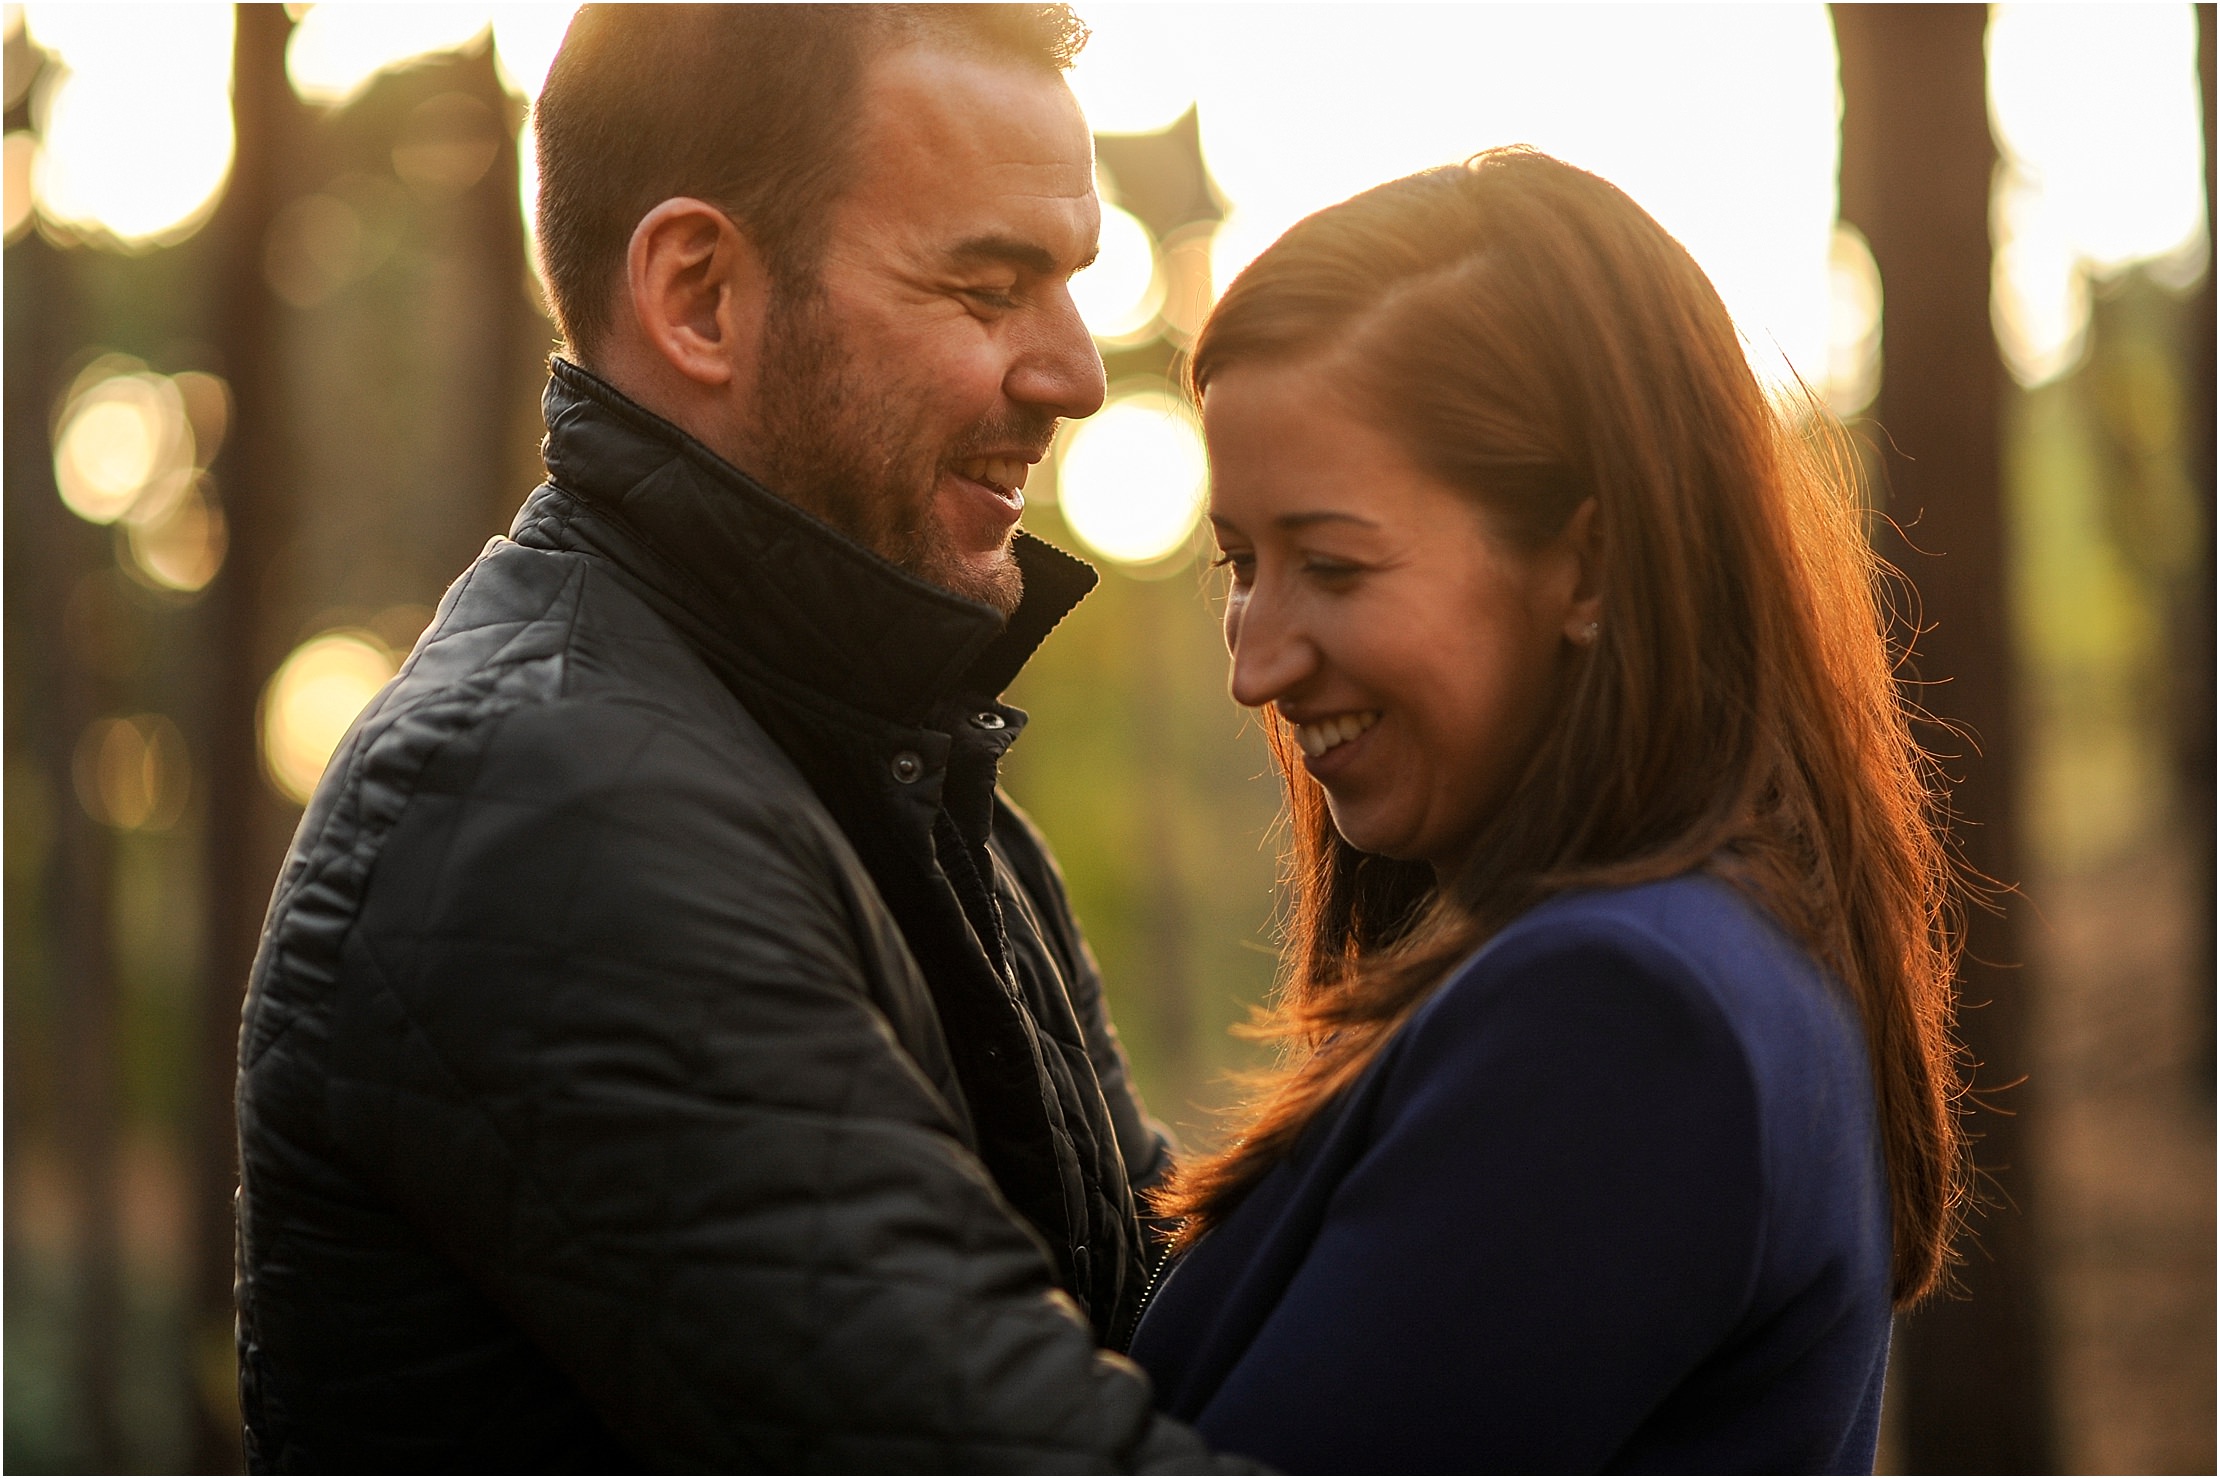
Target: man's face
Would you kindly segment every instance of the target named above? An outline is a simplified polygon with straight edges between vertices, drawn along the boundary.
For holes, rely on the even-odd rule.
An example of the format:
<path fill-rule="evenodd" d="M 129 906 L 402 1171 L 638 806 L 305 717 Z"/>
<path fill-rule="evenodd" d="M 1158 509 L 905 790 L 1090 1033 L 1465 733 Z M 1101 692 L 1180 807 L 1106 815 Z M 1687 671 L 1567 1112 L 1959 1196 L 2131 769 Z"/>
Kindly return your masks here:
<path fill-rule="evenodd" d="M 1068 292 L 1068 278 L 1094 258 L 1100 219 L 1087 123 L 1060 77 L 1010 63 L 913 48 L 881 56 L 866 69 L 852 186 L 830 214 L 815 282 L 780 289 L 766 319 L 754 421 L 758 472 L 768 484 L 924 579 L 1007 612 L 1016 607 L 1021 581 L 1010 548 L 1029 466 L 1045 454 L 1058 418 L 1092 415 L 1104 398 L 1103 364 Z"/>

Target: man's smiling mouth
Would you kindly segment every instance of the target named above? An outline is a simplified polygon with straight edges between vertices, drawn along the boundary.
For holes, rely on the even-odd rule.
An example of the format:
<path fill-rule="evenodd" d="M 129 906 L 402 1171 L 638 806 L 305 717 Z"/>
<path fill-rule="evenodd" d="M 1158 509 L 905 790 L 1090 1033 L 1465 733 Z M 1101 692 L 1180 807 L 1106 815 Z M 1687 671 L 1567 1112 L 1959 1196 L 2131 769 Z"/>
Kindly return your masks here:
<path fill-rule="evenodd" d="M 1030 471 L 1030 464 L 1021 459 L 1005 457 L 982 457 L 956 462 L 952 468 L 958 475 L 986 486 L 1005 498 L 1018 501 Z"/>

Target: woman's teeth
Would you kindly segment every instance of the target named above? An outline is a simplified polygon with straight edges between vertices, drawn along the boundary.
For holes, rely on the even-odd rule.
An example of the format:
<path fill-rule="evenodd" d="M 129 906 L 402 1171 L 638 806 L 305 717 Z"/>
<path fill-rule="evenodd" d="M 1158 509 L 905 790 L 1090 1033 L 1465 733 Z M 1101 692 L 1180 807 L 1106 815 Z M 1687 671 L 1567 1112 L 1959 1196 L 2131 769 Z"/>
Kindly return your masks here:
<path fill-rule="evenodd" d="M 955 464 L 955 471 L 963 477 L 988 485 L 1006 493 L 1022 491 L 1029 472 L 1029 463 L 1013 458 L 977 458 Z"/>
<path fill-rule="evenodd" d="M 1381 716 L 1379 711 L 1358 711 L 1335 715 L 1324 719 L 1293 725 L 1297 742 L 1307 756 L 1317 758 L 1363 733 L 1375 724 Z"/>

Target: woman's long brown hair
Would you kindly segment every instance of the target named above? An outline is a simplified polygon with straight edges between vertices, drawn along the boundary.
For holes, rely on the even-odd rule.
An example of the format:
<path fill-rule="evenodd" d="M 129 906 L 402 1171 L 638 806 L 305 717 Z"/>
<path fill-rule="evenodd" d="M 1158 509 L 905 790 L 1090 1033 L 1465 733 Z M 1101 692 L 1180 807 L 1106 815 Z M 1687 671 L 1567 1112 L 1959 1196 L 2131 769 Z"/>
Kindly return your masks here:
<path fill-rule="evenodd" d="M 1602 637 L 1563 677 L 1540 742 L 1460 873 L 1439 883 L 1427 867 L 1359 853 L 1340 838 L 1283 722 L 1265 721 L 1288 791 L 1288 941 L 1282 981 L 1255 1030 L 1284 1044 L 1280 1067 L 1255 1077 L 1229 1149 L 1185 1163 L 1153 1200 L 1189 1241 L 1226 1216 L 1458 964 L 1519 914 L 1564 889 L 1626 885 L 1705 868 L 1744 889 L 1834 973 L 1857 1004 L 1870 1053 L 1894 1220 L 1893 1296 L 1906 1306 L 1936 1287 L 1968 1200 L 1953 999 L 1960 894 L 1944 839 L 1944 798 L 1933 765 L 1913 740 L 1883 623 L 1894 576 L 1869 550 L 1852 459 L 1834 422 L 1806 396 L 1769 404 L 1716 292 L 1686 251 L 1616 187 L 1534 151 L 1513 148 L 1381 186 L 1302 221 L 1233 282 L 1195 344 L 1189 377 L 1198 398 L 1227 367 L 1246 361 L 1319 363 L 1420 465 L 1479 501 L 1505 537 L 1533 546 L 1557 535 L 1583 500 L 1597 500 Z"/>

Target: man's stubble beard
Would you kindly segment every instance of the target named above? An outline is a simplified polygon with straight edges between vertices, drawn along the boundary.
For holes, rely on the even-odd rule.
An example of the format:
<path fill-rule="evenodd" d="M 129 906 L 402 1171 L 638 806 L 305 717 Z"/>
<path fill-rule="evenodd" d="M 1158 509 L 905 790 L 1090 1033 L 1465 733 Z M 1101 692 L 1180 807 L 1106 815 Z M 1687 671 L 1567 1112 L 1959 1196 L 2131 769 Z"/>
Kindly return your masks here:
<path fill-rule="evenodd" d="M 806 285 L 785 285 L 773 295 L 758 366 L 757 473 L 770 489 L 817 516 L 906 572 L 1010 616 L 1023 596 L 1023 576 L 1007 541 L 997 561 L 984 570 L 967 561 L 934 513 L 934 492 L 944 461 L 963 457 L 965 447 L 947 448 L 922 427 L 898 385 L 868 385 L 856 370 L 855 357 L 831 317 L 822 292 Z M 1055 418 L 1042 416 L 1018 427 L 1003 423 L 973 427 L 963 441 L 986 447 L 1046 444 Z"/>

